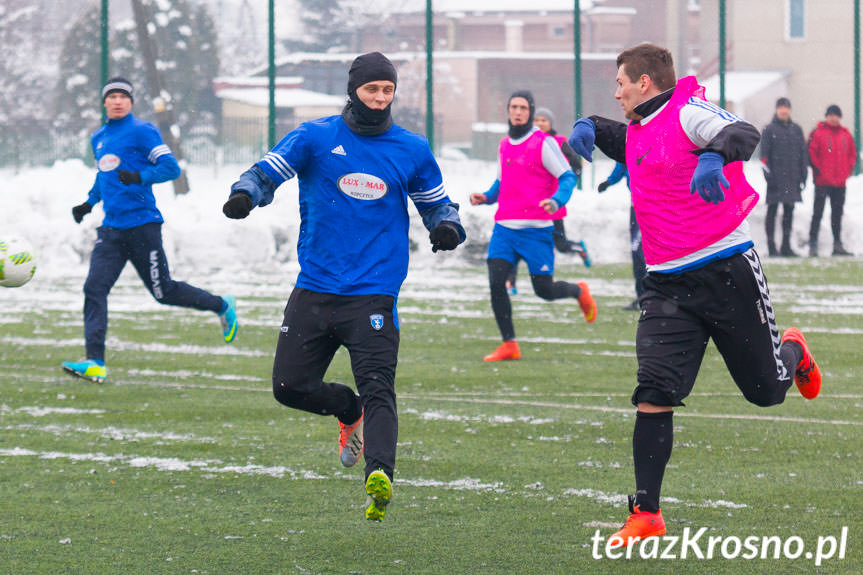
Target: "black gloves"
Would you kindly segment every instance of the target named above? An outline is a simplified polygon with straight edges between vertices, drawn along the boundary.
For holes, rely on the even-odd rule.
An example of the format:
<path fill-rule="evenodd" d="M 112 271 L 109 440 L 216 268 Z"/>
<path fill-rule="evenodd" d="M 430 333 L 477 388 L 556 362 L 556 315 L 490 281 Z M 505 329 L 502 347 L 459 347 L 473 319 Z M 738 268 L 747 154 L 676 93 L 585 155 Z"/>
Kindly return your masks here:
<path fill-rule="evenodd" d="M 72 214 L 74 219 L 76 223 L 80 223 L 85 215 L 91 212 L 92 207 L 89 203 L 85 202 L 72 208 Z"/>
<path fill-rule="evenodd" d="M 597 187 L 597 191 L 600 193 L 604 192 L 610 185 L 608 181 L 602 181 Z"/>
<path fill-rule="evenodd" d="M 118 178 L 122 183 L 126 185 L 135 184 L 141 184 L 141 180 L 140 173 L 136 172 L 119 169 L 117 169 Z"/>
<path fill-rule="evenodd" d="M 241 219 L 248 216 L 252 208 L 252 202 L 250 197 L 248 194 L 241 192 L 236 192 L 230 196 L 223 206 L 223 212 L 228 218 L 235 219 Z"/>
<path fill-rule="evenodd" d="M 458 228 L 454 223 L 447 221 L 442 221 L 437 227 L 430 231 L 429 237 L 432 244 L 432 251 L 436 252 L 439 250 L 445 251 L 454 250 L 459 244 L 460 238 Z"/>

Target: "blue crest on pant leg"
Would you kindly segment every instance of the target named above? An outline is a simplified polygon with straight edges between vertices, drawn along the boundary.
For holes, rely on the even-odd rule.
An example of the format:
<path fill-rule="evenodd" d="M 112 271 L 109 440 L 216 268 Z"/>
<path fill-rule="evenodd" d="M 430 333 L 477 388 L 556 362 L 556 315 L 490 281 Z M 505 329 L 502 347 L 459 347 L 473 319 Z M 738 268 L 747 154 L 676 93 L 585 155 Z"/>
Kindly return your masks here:
<path fill-rule="evenodd" d="M 371 314 L 369 317 L 372 328 L 376 330 L 381 330 L 384 324 L 384 318 L 382 314 Z"/>

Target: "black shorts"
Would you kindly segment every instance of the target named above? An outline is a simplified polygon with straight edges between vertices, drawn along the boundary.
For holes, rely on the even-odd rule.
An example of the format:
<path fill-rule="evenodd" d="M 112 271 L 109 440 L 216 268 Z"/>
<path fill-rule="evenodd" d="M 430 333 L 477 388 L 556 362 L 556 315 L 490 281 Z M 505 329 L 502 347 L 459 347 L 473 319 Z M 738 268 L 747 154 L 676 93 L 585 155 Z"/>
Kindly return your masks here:
<path fill-rule="evenodd" d="M 649 273 L 645 279 L 636 342 L 638 365 L 637 386 L 632 396 L 632 403 L 646 402 L 663 406 L 679 406 L 691 391 L 702 361 L 708 340 L 712 338 L 733 379 L 748 400 L 759 405 L 770 405 L 782 401 L 793 376 L 783 363 L 779 353 L 781 338 L 775 320 L 766 280 L 757 255 L 752 248 L 746 252 L 711 263 L 702 268 L 677 274 Z"/>
<path fill-rule="evenodd" d="M 343 345 L 348 349 L 358 391 L 363 395 L 365 385 L 393 388 L 399 344 L 399 334 L 394 297 L 387 295 L 370 295 L 348 296 L 322 293 L 296 288 L 292 293 L 286 306 L 274 363 L 274 381 L 282 381 L 295 391 L 313 391 L 321 382 L 338 348 Z"/>

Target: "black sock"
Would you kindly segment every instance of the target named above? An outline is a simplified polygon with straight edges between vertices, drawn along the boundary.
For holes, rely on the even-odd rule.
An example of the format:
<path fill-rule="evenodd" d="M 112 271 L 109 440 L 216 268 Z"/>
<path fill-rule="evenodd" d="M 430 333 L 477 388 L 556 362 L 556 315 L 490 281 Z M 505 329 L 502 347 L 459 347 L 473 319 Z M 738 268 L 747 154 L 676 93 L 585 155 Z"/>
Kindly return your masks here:
<path fill-rule="evenodd" d="M 673 411 L 653 413 L 637 411 L 633 436 L 633 453 L 636 481 L 636 503 L 641 511 L 654 512 L 659 511 L 659 500 L 664 471 L 671 454 L 673 443 Z"/>
<path fill-rule="evenodd" d="M 363 412 L 363 407 L 361 402 L 359 396 L 355 396 L 356 400 L 349 408 L 347 411 L 336 415 L 340 422 L 346 425 L 351 425 L 359 419 Z"/>
<path fill-rule="evenodd" d="M 803 350 L 801 345 L 795 341 L 790 340 L 783 343 L 780 349 L 780 356 L 792 379 L 793 378 L 799 363 L 803 357 Z"/>

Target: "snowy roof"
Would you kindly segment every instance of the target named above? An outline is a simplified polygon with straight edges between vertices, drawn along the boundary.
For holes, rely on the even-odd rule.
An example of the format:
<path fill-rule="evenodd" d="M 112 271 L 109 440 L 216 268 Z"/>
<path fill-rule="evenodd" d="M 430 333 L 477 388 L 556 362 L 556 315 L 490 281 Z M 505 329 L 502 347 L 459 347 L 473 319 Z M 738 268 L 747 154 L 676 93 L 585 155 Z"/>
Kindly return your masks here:
<path fill-rule="evenodd" d="M 342 107 L 346 101 L 346 96 L 338 96 L 302 89 L 275 89 L 275 102 L 277 108 L 318 107 Z M 240 89 L 232 88 L 216 90 L 216 96 L 222 99 L 244 103 L 249 105 L 265 107 L 269 105 L 269 91 L 265 88 Z"/>
<path fill-rule="evenodd" d="M 571 51 L 559 52 L 525 51 L 476 51 L 435 51 L 432 58 L 441 60 L 452 59 L 493 59 L 548 60 L 572 60 L 574 56 Z M 336 62 L 351 63 L 360 53 L 326 53 L 296 52 L 280 59 L 276 62 L 277 66 L 307 62 Z M 409 51 L 407 52 L 393 52 L 385 55 L 394 62 L 425 60 L 425 51 Z M 583 52 L 581 56 L 582 60 L 615 61 L 617 56 L 617 52 Z M 259 73 L 260 69 L 253 72 Z"/>
<path fill-rule="evenodd" d="M 213 79 L 213 83 L 217 85 L 246 86 L 268 86 L 268 76 L 219 76 Z M 303 83 L 303 77 L 299 76 L 277 76 L 274 81 L 278 85 L 292 84 L 299 85 Z"/>
<path fill-rule="evenodd" d="M 725 89 L 726 100 L 730 102 L 743 102 L 766 89 L 773 84 L 782 80 L 790 75 L 790 70 L 737 70 L 726 72 Z M 706 89 L 706 94 L 711 100 L 718 101 L 720 92 L 718 73 L 700 82 Z"/>
<path fill-rule="evenodd" d="M 588 11 L 591 15 L 606 14 L 631 15 L 637 14 L 637 10 L 632 7 L 610 6 L 595 6 L 592 8 L 586 10 L 583 6 L 581 11 Z"/>
<path fill-rule="evenodd" d="M 461 13 L 544 12 L 572 12 L 574 8 L 573 0 L 496 0 L 492 3 L 488 0 L 434 0 L 433 7 L 434 13 L 456 12 Z M 383 4 L 383 8 L 376 2 L 371 10 L 375 12 L 405 13 L 424 12 L 426 5 L 425 0 L 404 0 L 393 3 L 397 5 L 387 7 Z M 592 0 L 581 0 L 580 7 L 582 11 L 592 8 L 594 3 Z"/>

